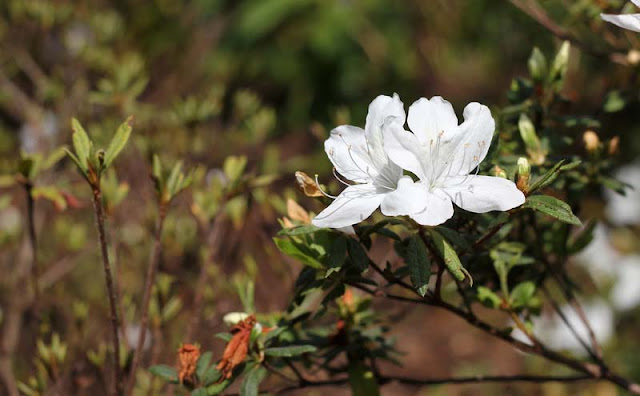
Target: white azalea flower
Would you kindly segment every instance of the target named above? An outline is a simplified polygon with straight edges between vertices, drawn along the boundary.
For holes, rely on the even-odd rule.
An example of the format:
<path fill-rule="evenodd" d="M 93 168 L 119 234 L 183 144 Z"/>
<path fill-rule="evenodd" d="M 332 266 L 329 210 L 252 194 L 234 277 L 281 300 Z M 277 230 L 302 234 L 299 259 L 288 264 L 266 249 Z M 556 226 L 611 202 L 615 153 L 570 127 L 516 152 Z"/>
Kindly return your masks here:
<path fill-rule="evenodd" d="M 408 124 L 413 133 L 407 131 L 398 123 L 389 124 L 385 131 L 385 148 L 392 161 L 419 177 L 420 182 L 402 192 L 405 196 L 403 202 L 409 200 L 415 203 L 409 216 L 419 223 L 425 225 L 439 225 L 453 216 L 453 203 L 470 212 L 483 213 L 495 210 L 505 211 L 523 204 L 525 200 L 524 194 L 509 180 L 503 178 L 470 174 L 475 169 L 477 174 L 478 166 L 487 154 L 495 127 L 495 122 L 488 108 L 478 103 L 470 103 L 464 110 L 465 121 L 459 125 L 452 104 L 440 97 L 434 97 L 430 100 L 422 98 L 410 106 L 408 117 Z M 407 210 L 399 205 L 395 214 L 401 214 Z"/>
<path fill-rule="evenodd" d="M 383 214 L 391 216 L 400 214 L 405 215 L 419 211 L 421 204 L 412 200 L 418 188 L 409 176 L 403 176 L 403 170 L 389 159 L 383 145 L 383 127 L 394 124 L 403 125 L 406 119 L 403 104 L 397 94 L 392 97 L 382 95 L 373 100 L 369 107 L 364 130 L 358 127 L 347 125 L 340 126 L 331 131 L 331 135 L 325 142 L 325 150 L 335 169 L 343 177 L 357 184 L 346 183 L 337 174 L 336 177 L 347 186 L 332 203 L 312 220 L 313 224 L 319 227 L 341 228 L 358 223 L 366 219 L 380 206 Z"/>
<path fill-rule="evenodd" d="M 601 14 L 601 18 L 606 21 L 614 24 L 620 27 L 637 32 L 640 32 L 640 14 L 622 14 L 618 15 L 608 14 Z M 631 0 L 636 6 L 640 7 L 640 0 Z"/>

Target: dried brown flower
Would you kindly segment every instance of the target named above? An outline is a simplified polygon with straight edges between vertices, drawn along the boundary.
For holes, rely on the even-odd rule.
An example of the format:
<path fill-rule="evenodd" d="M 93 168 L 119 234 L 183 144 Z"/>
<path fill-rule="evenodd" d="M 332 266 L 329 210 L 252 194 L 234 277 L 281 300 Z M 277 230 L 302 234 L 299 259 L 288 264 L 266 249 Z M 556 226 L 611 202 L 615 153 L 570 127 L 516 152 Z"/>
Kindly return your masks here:
<path fill-rule="evenodd" d="M 255 315 L 250 315 L 245 319 L 232 327 L 230 332 L 233 336 L 227 345 L 223 353 L 223 357 L 216 367 L 222 374 L 220 381 L 230 378 L 232 375 L 234 368 L 244 361 L 248 353 L 250 338 L 252 330 L 256 323 L 256 319 Z"/>
<path fill-rule="evenodd" d="M 200 356 L 200 346 L 186 343 L 181 346 L 178 350 L 178 367 L 179 375 L 178 373 L 179 380 L 181 384 L 186 380 L 193 383 L 193 376 L 195 372 L 196 368 L 197 362 Z"/>

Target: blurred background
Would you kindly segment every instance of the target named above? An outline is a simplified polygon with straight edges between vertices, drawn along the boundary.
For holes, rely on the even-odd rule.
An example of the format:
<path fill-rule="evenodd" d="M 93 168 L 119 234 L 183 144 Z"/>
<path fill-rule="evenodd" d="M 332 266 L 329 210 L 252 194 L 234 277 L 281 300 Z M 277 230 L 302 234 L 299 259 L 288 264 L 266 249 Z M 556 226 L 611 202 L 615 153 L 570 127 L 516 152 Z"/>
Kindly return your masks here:
<path fill-rule="evenodd" d="M 103 182 L 111 251 L 122 299 L 123 329 L 131 348 L 135 343 L 139 307 L 157 210 L 150 173 L 153 153 L 169 165 L 180 159 L 194 174 L 194 185 L 176 199 L 167 218 L 158 282 L 152 303 L 152 321 L 145 367 L 152 363 L 174 364 L 179 343 L 194 341 L 220 354 L 225 344 L 212 334 L 226 329 L 221 315 L 247 307 L 238 295 L 239 285 L 255 281 L 255 311 L 266 315 L 286 309 L 300 265 L 278 254 L 272 242 L 289 197 L 316 214 L 323 205 L 296 191 L 293 173 L 299 169 L 328 182 L 332 171 L 321 144 L 333 127 L 344 123 L 363 126 L 368 104 L 378 95 L 398 93 L 407 107 L 420 96 L 444 95 L 460 113 L 466 103 L 477 100 L 498 112 L 506 104 L 513 78 L 527 75 L 529 57 L 534 46 L 551 58 L 565 37 L 574 40 L 564 93 L 571 111 L 600 120 L 593 128 L 602 141 L 618 136 L 617 163 L 619 179 L 640 186 L 640 112 L 638 71 L 640 36 L 601 22 L 599 12 L 632 12 L 633 5 L 614 0 L 539 1 L 445 0 L 391 2 L 382 0 L 111 0 L 5 0 L 0 3 L 0 199 L 0 321 L 3 330 L 0 363 L 5 386 L 11 364 L 15 379 L 30 387 L 30 377 L 47 366 L 49 389 L 72 386 L 78 394 L 103 394 L 101 371 L 109 338 L 106 299 L 89 190 L 71 162 L 59 155 L 59 146 L 71 144 L 69 118 L 78 117 L 95 141 L 106 145 L 116 127 L 130 114 L 136 118 L 131 142 Z M 584 282 L 585 301 L 614 369 L 640 379 L 640 346 L 638 342 L 640 199 L 635 191 L 624 197 L 595 188 L 585 199 L 581 217 L 600 219 L 593 248 L 576 260 L 574 271 Z M 392 330 L 405 367 L 388 367 L 389 373 L 421 377 L 481 374 L 565 373 L 536 358 L 527 358 L 444 313 L 424 308 L 408 309 L 384 303 L 379 308 L 395 320 Z M 510 384 L 448 385 L 425 388 L 392 385 L 384 387 L 383 395 L 516 395 L 617 395 L 611 384 L 582 384 Z M 38 238 L 37 262 L 43 296 L 31 297 L 27 279 L 29 264 L 25 191 L 14 176 L 22 153 L 42 156 L 46 164 L 36 177 L 35 227 Z M 575 352 L 556 322 L 543 316 L 545 335 L 555 347 Z M 155 394 L 158 383 L 142 372 L 138 394 Z M 221 194 L 235 179 L 250 177 L 249 187 L 236 194 Z M 66 346 L 61 357 L 42 356 L 58 336 Z M 212 218 L 223 224 L 224 234 L 212 239 Z M 320 394 L 326 390 L 305 391 L 299 394 Z"/>

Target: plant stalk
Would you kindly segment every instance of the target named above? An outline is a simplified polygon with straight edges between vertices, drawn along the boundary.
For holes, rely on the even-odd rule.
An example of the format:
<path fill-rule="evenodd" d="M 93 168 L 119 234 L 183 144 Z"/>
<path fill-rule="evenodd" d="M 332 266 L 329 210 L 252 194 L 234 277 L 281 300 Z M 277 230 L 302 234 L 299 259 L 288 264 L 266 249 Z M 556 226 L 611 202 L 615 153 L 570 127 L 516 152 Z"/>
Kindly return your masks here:
<path fill-rule="evenodd" d="M 104 225 L 104 215 L 100 189 L 99 184 L 92 184 L 93 199 L 93 203 L 96 219 L 96 223 L 103 262 L 107 291 L 110 307 L 110 316 L 112 327 L 112 337 L 114 352 L 114 365 L 113 369 L 114 391 L 114 395 L 122 395 L 122 377 L 120 367 L 120 348 L 119 331 L 118 306 L 115 288 L 112 276 L 105 230 Z"/>

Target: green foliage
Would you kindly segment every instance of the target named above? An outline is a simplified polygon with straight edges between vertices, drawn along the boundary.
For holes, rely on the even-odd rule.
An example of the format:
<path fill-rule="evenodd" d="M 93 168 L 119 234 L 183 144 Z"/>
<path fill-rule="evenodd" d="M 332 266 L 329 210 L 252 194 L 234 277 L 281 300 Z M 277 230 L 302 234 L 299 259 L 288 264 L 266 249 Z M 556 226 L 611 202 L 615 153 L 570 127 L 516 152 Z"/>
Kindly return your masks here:
<path fill-rule="evenodd" d="M 113 161 L 125 146 L 131 133 L 132 125 L 132 117 L 129 117 L 124 123 L 119 126 L 106 151 L 102 149 L 95 150 L 93 144 L 84 128 L 77 119 L 72 118 L 71 125 L 73 132 L 72 137 L 73 147 L 75 154 L 70 151 L 65 149 L 70 158 L 71 158 L 90 185 L 95 186 L 99 186 L 102 173 L 111 166 Z"/>
<path fill-rule="evenodd" d="M 535 195 L 528 198 L 524 206 L 540 212 L 555 218 L 563 222 L 574 225 L 582 225 L 581 221 L 573 213 L 570 206 L 564 202 L 554 197 L 542 195 Z"/>
<path fill-rule="evenodd" d="M 426 247 L 418 235 L 414 235 L 408 238 L 401 244 L 397 244 L 396 248 L 399 254 L 404 258 L 405 262 L 409 269 L 411 282 L 414 287 L 422 297 L 426 294 L 431 273 L 429 260 Z"/>

